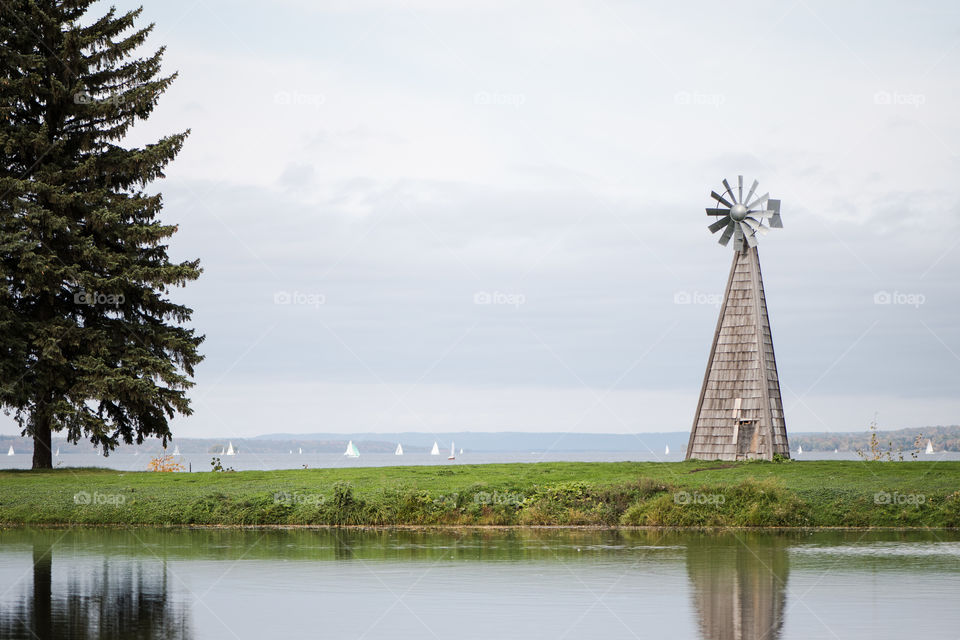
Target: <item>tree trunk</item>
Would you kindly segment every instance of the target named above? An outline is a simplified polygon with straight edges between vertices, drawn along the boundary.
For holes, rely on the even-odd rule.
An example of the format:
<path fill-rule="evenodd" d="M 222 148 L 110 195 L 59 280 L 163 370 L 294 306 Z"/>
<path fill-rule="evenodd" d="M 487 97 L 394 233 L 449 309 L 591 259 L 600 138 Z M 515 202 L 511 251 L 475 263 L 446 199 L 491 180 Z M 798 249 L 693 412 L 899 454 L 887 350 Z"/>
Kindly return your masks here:
<path fill-rule="evenodd" d="M 33 435 L 34 445 L 32 464 L 32 469 L 52 469 L 52 462 L 50 417 L 48 413 L 44 411 L 40 411 L 35 416 L 31 430 Z"/>

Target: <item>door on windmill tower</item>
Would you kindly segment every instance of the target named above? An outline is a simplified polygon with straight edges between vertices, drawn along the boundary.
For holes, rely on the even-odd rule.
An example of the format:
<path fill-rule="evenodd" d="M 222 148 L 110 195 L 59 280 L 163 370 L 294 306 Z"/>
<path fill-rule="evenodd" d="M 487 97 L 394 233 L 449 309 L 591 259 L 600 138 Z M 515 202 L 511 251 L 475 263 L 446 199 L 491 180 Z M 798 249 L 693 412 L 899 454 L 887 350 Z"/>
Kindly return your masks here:
<path fill-rule="evenodd" d="M 742 407 L 742 398 L 737 397 L 734 401 L 734 407 L 733 416 L 735 423 L 733 440 L 736 447 L 736 455 L 738 459 L 743 459 L 759 457 L 760 451 L 758 421 L 753 419 L 747 418 Z"/>
<path fill-rule="evenodd" d="M 752 458 L 759 457 L 760 453 L 759 439 L 760 435 L 757 420 L 741 420 L 738 431 L 737 454 L 737 458 Z"/>

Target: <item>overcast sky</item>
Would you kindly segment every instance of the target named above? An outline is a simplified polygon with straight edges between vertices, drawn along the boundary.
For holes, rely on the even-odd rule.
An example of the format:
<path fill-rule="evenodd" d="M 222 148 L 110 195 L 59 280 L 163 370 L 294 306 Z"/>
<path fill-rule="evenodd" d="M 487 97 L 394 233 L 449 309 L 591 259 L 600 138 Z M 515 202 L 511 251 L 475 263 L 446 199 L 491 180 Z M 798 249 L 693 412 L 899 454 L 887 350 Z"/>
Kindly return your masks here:
<path fill-rule="evenodd" d="M 732 254 L 706 230 L 710 190 L 741 174 L 782 200 L 784 227 L 761 240 L 760 254 L 789 431 L 863 430 L 876 413 L 882 428 L 960 423 L 960 118 L 960 7 L 951 2 L 631 3 L 271 0 L 148 3 L 142 20 L 158 24 L 149 46 L 167 45 L 166 68 L 181 74 L 152 117 L 130 137 L 135 145 L 190 127 L 192 136 L 159 188 L 165 195 L 165 219 L 181 225 L 170 250 L 176 259 L 201 258 L 205 274 L 175 297 L 195 308 L 194 325 L 208 337 L 193 394 L 196 415 L 175 422 L 177 436 L 240 436 L 282 432 L 510 430 L 624 432 L 685 430 L 690 427 Z"/>

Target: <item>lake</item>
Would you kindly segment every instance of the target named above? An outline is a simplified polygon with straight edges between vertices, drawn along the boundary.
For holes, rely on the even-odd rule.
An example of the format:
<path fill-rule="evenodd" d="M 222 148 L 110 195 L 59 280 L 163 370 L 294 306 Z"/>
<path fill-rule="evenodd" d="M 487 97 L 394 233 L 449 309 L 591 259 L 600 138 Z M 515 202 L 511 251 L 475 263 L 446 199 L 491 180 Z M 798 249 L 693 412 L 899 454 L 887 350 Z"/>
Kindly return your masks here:
<path fill-rule="evenodd" d="M 245 452 L 232 456 L 218 456 L 223 466 L 232 468 L 238 471 L 313 468 L 349 468 L 353 467 L 508 463 L 526 463 L 568 461 L 583 462 L 679 462 L 684 459 L 685 449 L 666 455 L 649 451 L 615 452 L 470 452 L 458 454 L 456 460 L 448 462 L 446 451 L 443 455 L 411 454 L 399 456 L 391 454 L 362 454 L 357 458 L 350 458 L 338 453 L 324 453 L 284 454 Z M 116 453 L 106 457 L 96 453 L 70 452 L 54 458 L 54 465 L 60 467 L 102 467 L 125 471 L 146 471 L 153 454 Z M 175 458 L 187 471 L 210 471 L 213 455 L 208 453 L 186 453 Z M 808 452 L 794 458 L 804 460 L 860 460 L 855 452 Z M 12 456 L 0 456 L 0 468 L 30 469 L 33 455 L 23 453 Z M 940 452 L 930 455 L 921 455 L 918 459 L 927 461 L 946 460 L 960 460 L 960 452 Z M 905 459 L 912 460 L 907 453 Z"/>
<path fill-rule="evenodd" d="M 541 530 L 460 530 L 454 531 L 283 529 L 16 529 L 0 529 L 0 638 L 393 638 L 770 638 L 957 638 L 960 615 L 960 532 L 829 531 L 797 533 Z"/>

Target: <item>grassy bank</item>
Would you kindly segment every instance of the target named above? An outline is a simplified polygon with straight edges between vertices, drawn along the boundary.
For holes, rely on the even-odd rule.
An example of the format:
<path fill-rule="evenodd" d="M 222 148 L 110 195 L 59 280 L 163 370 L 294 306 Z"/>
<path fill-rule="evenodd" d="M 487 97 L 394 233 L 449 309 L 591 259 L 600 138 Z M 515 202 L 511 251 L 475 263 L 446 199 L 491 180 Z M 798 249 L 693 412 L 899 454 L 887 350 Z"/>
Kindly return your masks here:
<path fill-rule="evenodd" d="M 818 526 L 960 527 L 960 462 L 877 462 L 795 461 L 783 463 L 543 463 L 196 473 L 151 473 L 85 469 L 60 469 L 48 472 L 0 471 L 0 524 L 160 524 L 477 525 Z"/>

